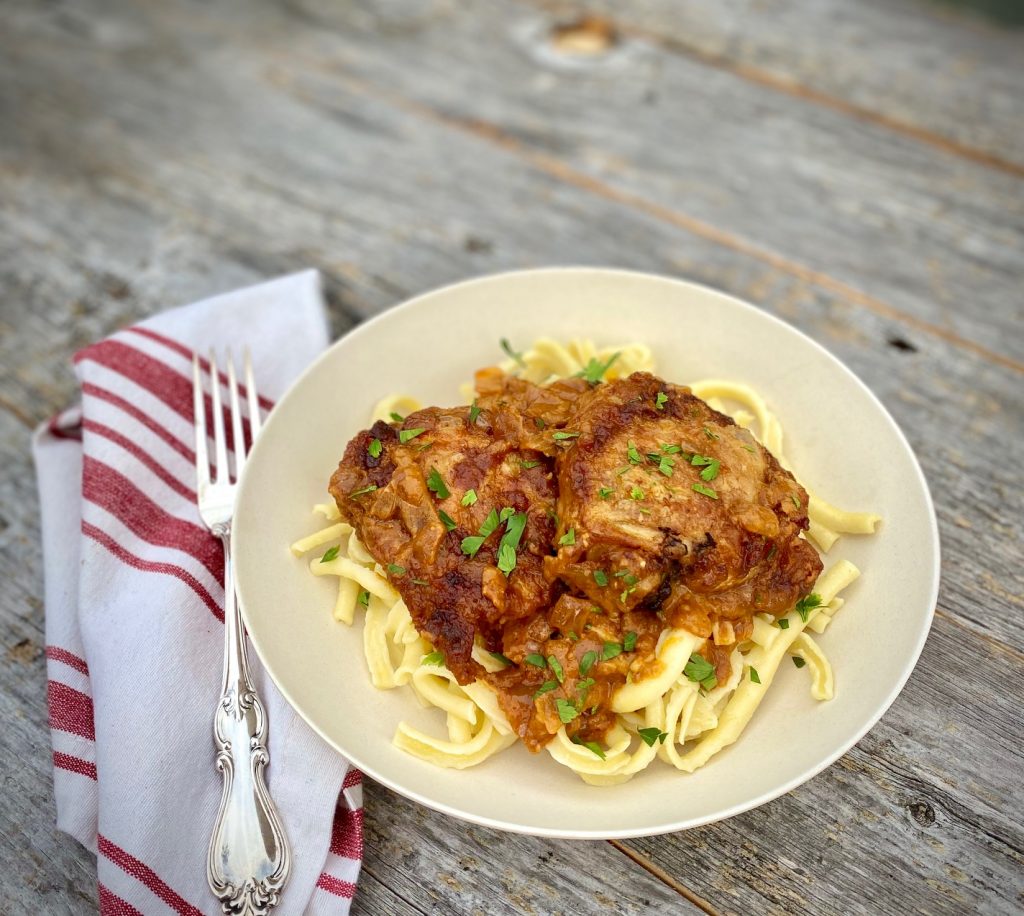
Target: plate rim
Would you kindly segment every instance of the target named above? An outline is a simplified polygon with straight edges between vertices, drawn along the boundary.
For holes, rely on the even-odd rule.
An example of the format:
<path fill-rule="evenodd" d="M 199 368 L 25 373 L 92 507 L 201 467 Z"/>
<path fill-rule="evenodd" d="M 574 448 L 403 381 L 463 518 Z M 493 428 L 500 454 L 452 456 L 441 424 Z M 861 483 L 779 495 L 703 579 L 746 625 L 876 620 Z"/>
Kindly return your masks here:
<path fill-rule="evenodd" d="M 549 275 L 636 279 L 701 291 L 734 304 L 798 336 L 850 379 L 872 403 L 906 450 L 927 507 L 929 543 L 934 557 L 925 619 L 915 643 L 890 691 L 858 731 L 815 764 L 777 786 L 713 814 L 688 818 L 650 828 L 639 827 L 620 830 L 565 829 L 528 826 L 469 812 L 425 796 L 362 764 L 356 754 L 344 753 L 335 740 L 307 716 L 269 664 L 258 638 L 253 635 L 241 580 L 236 576 L 235 588 L 249 640 L 264 669 L 288 704 L 330 747 L 367 776 L 408 799 L 455 818 L 489 828 L 530 836 L 577 840 L 627 839 L 678 832 L 725 820 L 764 805 L 814 778 L 853 748 L 888 712 L 916 668 L 933 625 L 939 592 L 942 566 L 940 537 L 934 501 L 918 457 L 898 423 L 879 398 L 845 362 L 799 328 L 739 297 L 699 282 L 640 270 L 580 265 L 554 266 L 500 271 L 444 284 L 393 304 L 355 326 L 335 340 L 294 378 L 274 405 L 277 409 L 321 363 L 331 359 L 334 351 L 393 314 L 415 308 L 423 300 L 449 292 L 511 279 L 551 276 Z M 249 455 L 257 450 L 279 412 L 271 410 Z M 251 463 L 248 459 L 240 481 L 236 506 L 242 503 Z M 232 527 L 231 552 L 237 553 L 239 530 Z"/>

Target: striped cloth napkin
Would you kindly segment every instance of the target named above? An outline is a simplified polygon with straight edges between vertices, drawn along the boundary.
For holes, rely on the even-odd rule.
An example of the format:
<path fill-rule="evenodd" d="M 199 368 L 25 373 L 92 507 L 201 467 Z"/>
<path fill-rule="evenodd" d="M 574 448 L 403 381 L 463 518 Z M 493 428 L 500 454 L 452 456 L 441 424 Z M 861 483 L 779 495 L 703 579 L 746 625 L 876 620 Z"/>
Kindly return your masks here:
<path fill-rule="evenodd" d="M 97 854 L 99 906 L 102 914 L 216 914 L 221 911 L 206 882 L 207 849 L 222 782 L 213 765 L 212 720 L 220 687 L 223 645 L 223 555 L 218 541 L 201 526 L 196 507 L 191 369 L 192 350 L 251 348 L 260 393 L 275 399 L 328 342 L 318 275 L 312 270 L 165 312 L 80 351 L 74 360 L 83 400 L 37 431 L 34 443 L 41 503 L 45 580 L 48 693 L 58 826 Z M 254 677 L 269 717 L 269 785 L 293 848 L 291 876 L 275 912 L 282 914 L 347 914 L 362 860 L 361 775 L 325 744 L 288 705 L 250 651 Z"/>

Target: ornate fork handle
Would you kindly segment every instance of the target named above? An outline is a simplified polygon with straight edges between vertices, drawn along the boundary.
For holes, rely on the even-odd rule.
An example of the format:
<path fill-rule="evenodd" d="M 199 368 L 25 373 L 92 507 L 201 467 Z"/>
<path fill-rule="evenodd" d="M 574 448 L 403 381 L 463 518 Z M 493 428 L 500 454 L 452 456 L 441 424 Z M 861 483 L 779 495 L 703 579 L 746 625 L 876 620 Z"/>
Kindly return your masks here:
<path fill-rule="evenodd" d="M 225 621 L 226 629 L 223 689 L 214 722 L 216 765 L 223 776 L 223 794 L 209 849 L 208 881 L 221 902 L 223 912 L 235 916 L 265 916 L 277 903 L 290 869 L 290 854 L 281 822 L 267 789 L 264 770 L 268 763 L 266 716 L 249 674 L 243 626 L 234 592 L 229 524 L 213 529 L 223 542 L 225 557 Z"/>

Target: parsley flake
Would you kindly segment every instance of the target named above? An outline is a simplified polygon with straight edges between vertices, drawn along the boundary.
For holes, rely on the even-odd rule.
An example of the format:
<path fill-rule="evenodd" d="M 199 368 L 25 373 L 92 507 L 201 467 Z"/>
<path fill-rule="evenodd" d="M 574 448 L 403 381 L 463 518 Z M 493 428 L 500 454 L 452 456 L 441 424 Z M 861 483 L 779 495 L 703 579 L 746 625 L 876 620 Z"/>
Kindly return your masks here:
<path fill-rule="evenodd" d="M 543 655 L 532 653 L 525 656 L 524 660 L 526 663 L 536 667 L 543 668 L 547 667 L 547 662 Z"/>
<path fill-rule="evenodd" d="M 514 508 L 509 507 L 505 507 L 500 510 L 499 516 L 499 523 L 503 523 L 507 521 L 515 512 Z"/>
<path fill-rule="evenodd" d="M 369 606 L 370 594 L 368 590 L 361 590 L 358 595 L 358 603 L 365 608 Z"/>
<path fill-rule="evenodd" d="M 822 598 L 816 593 L 811 593 L 797 602 L 795 608 L 800 616 L 802 621 L 806 623 L 810 611 L 822 605 Z"/>
<path fill-rule="evenodd" d="M 537 460 L 520 460 L 520 465 L 525 469 L 531 469 L 539 466 L 541 462 Z"/>
<path fill-rule="evenodd" d="M 656 409 L 660 411 L 664 410 L 664 406 L 668 401 L 668 396 L 663 392 L 659 392 L 655 400 L 655 405 Z"/>
<path fill-rule="evenodd" d="M 471 426 L 475 424 L 481 412 L 481 408 L 477 405 L 477 401 L 475 398 L 471 405 L 468 418 Z"/>
<path fill-rule="evenodd" d="M 427 478 L 427 488 L 441 499 L 445 499 L 449 497 L 450 493 L 442 477 L 435 467 L 432 467 Z"/>
<path fill-rule="evenodd" d="M 474 505 L 477 501 L 477 495 L 474 489 L 471 489 L 466 491 L 460 502 L 462 506 L 466 506 L 466 507 Z"/>
<path fill-rule="evenodd" d="M 647 746 L 653 746 L 656 741 L 663 743 L 668 736 L 667 732 L 662 731 L 656 727 L 638 728 L 638 734 Z"/>
<path fill-rule="evenodd" d="M 782 617 L 777 620 L 778 625 L 780 629 L 789 629 L 790 622 L 787 617 Z"/>
<path fill-rule="evenodd" d="M 666 454 L 675 454 L 682 451 L 681 446 L 673 444 L 661 443 L 663 444 L 659 444 L 659 449 Z"/>
<path fill-rule="evenodd" d="M 694 483 L 691 488 L 694 491 L 712 499 L 718 499 L 717 493 L 713 488 L 705 486 L 700 483 Z"/>
<path fill-rule="evenodd" d="M 705 426 L 704 425 L 703 430 L 707 438 L 714 440 L 719 439 L 719 435 L 711 431 L 709 427 Z"/>
<path fill-rule="evenodd" d="M 584 369 L 576 373 L 574 377 L 581 377 L 591 384 L 596 384 L 601 382 L 605 374 L 611 366 L 619 357 L 620 353 L 616 351 L 607 362 L 602 364 L 595 358 L 591 358 Z"/>
<path fill-rule="evenodd" d="M 577 735 L 571 738 L 573 743 L 586 748 L 603 760 L 606 759 L 606 753 L 597 742 L 591 741 L 584 741 Z"/>
<path fill-rule="evenodd" d="M 378 489 L 377 485 L 372 484 L 354 491 L 349 494 L 349 498 L 354 499 L 366 494 L 377 490 Z"/>
<path fill-rule="evenodd" d="M 554 655 L 548 655 L 546 659 L 548 665 L 554 673 L 559 683 L 564 683 L 565 677 L 563 667 Z"/>
<path fill-rule="evenodd" d="M 445 656 L 443 652 L 439 651 L 434 651 L 424 657 L 421 662 L 422 665 L 437 666 L 443 666 L 445 663 Z"/>
<path fill-rule="evenodd" d="M 705 690 L 712 690 L 717 684 L 714 666 L 698 653 L 692 653 L 684 669 L 684 673 L 689 680 L 700 683 Z"/>
<path fill-rule="evenodd" d="M 645 499 L 644 491 L 638 486 L 634 485 L 631 489 L 630 494 L 630 498 L 637 501 Z"/>
<path fill-rule="evenodd" d="M 427 429 L 423 428 L 414 428 L 412 429 L 404 429 L 399 431 L 399 439 L 400 443 L 405 444 L 422 434 Z"/>
<path fill-rule="evenodd" d="M 454 530 L 457 526 L 456 522 L 446 513 L 442 510 L 438 510 L 438 515 L 446 530 L 450 531 Z"/>
<path fill-rule="evenodd" d="M 750 667 L 749 671 L 750 675 L 750 680 L 754 683 L 761 684 L 761 680 L 757 671 L 754 667 Z"/>
<path fill-rule="evenodd" d="M 798 656 L 792 656 L 793 663 L 797 668 L 801 668 L 805 666 L 806 662 L 802 657 Z"/>
<path fill-rule="evenodd" d="M 506 543 L 502 542 L 499 546 L 497 560 L 497 567 L 507 578 L 516 566 L 517 561 L 515 549 Z"/>
<path fill-rule="evenodd" d="M 643 460 L 634 442 L 631 439 L 628 443 L 627 452 L 627 456 L 630 464 L 637 465 L 641 464 Z"/>
<path fill-rule="evenodd" d="M 603 570 L 599 569 L 593 572 L 593 577 L 597 585 L 601 587 L 607 586 L 608 582 L 607 574 Z"/>
<path fill-rule="evenodd" d="M 461 551 L 471 558 L 475 556 L 484 543 L 485 538 L 482 536 L 466 536 L 461 543 Z"/>
<path fill-rule="evenodd" d="M 562 546 L 572 546 L 576 544 L 575 535 L 575 530 L 571 527 L 559 540 L 559 544 Z"/>
<path fill-rule="evenodd" d="M 401 415 L 393 411 L 389 413 L 392 421 L 397 422 L 403 422 L 405 418 Z"/>
<path fill-rule="evenodd" d="M 375 458 L 379 458 L 382 452 L 383 448 L 381 441 L 374 437 L 368 445 L 367 450 L 370 457 Z"/>
<path fill-rule="evenodd" d="M 320 560 L 321 563 L 327 563 L 335 559 L 338 555 L 340 551 L 339 546 L 333 546 L 324 553 Z"/>
<path fill-rule="evenodd" d="M 603 646 L 602 657 L 605 660 L 609 660 L 616 657 L 622 653 L 622 647 L 619 643 L 613 642 L 605 642 Z"/>
<path fill-rule="evenodd" d="M 710 463 L 700 473 L 701 479 L 708 482 L 713 481 L 718 475 L 720 467 L 720 461 L 716 459 L 712 459 Z"/>
<path fill-rule="evenodd" d="M 500 338 L 500 345 L 502 350 L 520 366 L 526 369 L 526 364 L 521 353 L 515 351 L 507 338 Z"/>
<path fill-rule="evenodd" d="M 795 505 L 796 509 L 801 510 L 802 506 L 801 500 L 795 495 L 791 495 L 790 498 Z"/>
<path fill-rule="evenodd" d="M 392 563 L 387 564 L 387 570 L 391 575 L 400 576 L 406 574 L 406 568 L 400 565 Z"/>
<path fill-rule="evenodd" d="M 507 667 L 514 663 L 506 656 L 500 652 L 489 652 L 490 656 Z"/>
<path fill-rule="evenodd" d="M 579 432 L 555 431 L 557 432 L 552 433 L 552 438 L 557 441 L 563 441 L 577 438 L 582 434 Z"/>
<path fill-rule="evenodd" d="M 623 650 L 629 652 L 635 649 L 637 638 L 636 632 L 631 631 L 625 635 L 623 642 Z"/>
<path fill-rule="evenodd" d="M 598 492 L 599 498 L 603 500 L 607 499 L 614 493 L 614 489 L 606 487 L 601 487 Z"/>
<path fill-rule="evenodd" d="M 558 686 L 558 682 L 554 680 L 550 680 L 543 683 L 533 695 L 534 699 L 546 693 L 556 689 Z"/>
<path fill-rule="evenodd" d="M 566 700 L 561 698 L 556 698 L 556 707 L 560 719 L 563 724 L 568 724 L 578 717 L 579 711 L 571 703 Z"/>
<path fill-rule="evenodd" d="M 579 665 L 579 673 L 585 677 L 597 660 L 597 653 L 591 650 L 585 653 L 582 658 Z"/>
<path fill-rule="evenodd" d="M 527 518 L 526 513 L 514 513 L 507 521 L 505 533 L 500 541 L 498 557 L 498 567 L 507 577 L 516 566 L 516 552 L 525 529 Z"/>

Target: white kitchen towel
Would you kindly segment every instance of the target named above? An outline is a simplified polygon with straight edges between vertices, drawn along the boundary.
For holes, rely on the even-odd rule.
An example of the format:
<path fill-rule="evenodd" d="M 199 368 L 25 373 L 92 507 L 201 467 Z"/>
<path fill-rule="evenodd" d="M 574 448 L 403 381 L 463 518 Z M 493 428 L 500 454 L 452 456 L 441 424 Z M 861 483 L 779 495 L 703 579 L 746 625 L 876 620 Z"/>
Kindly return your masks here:
<path fill-rule="evenodd" d="M 37 431 L 34 441 L 41 504 L 45 575 L 48 694 L 58 826 L 97 853 L 99 905 L 103 914 L 218 914 L 221 908 L 206 884 L 207 848 L 221 793 L 221 776 L 215 771 L 211 724 L 220 688 L 223 645 L 223 557 L 220 545 L 200 523 L 196 506 L 191 368 L 192 352 L 251 350 L 264 411 L 327 344 L 327 328 L 318 275 L 311 270 L 164 312 L 82 350 L 74 359 L 82 400 Z M 268 782 L 293 849 L 291 876 L 275 914 L 343 914 L 349 911 L 362 859 L 362 777 L 320 739 L 283 699 L 250 649 L 254 678 L 268 712 L 270 756 Z"/>

